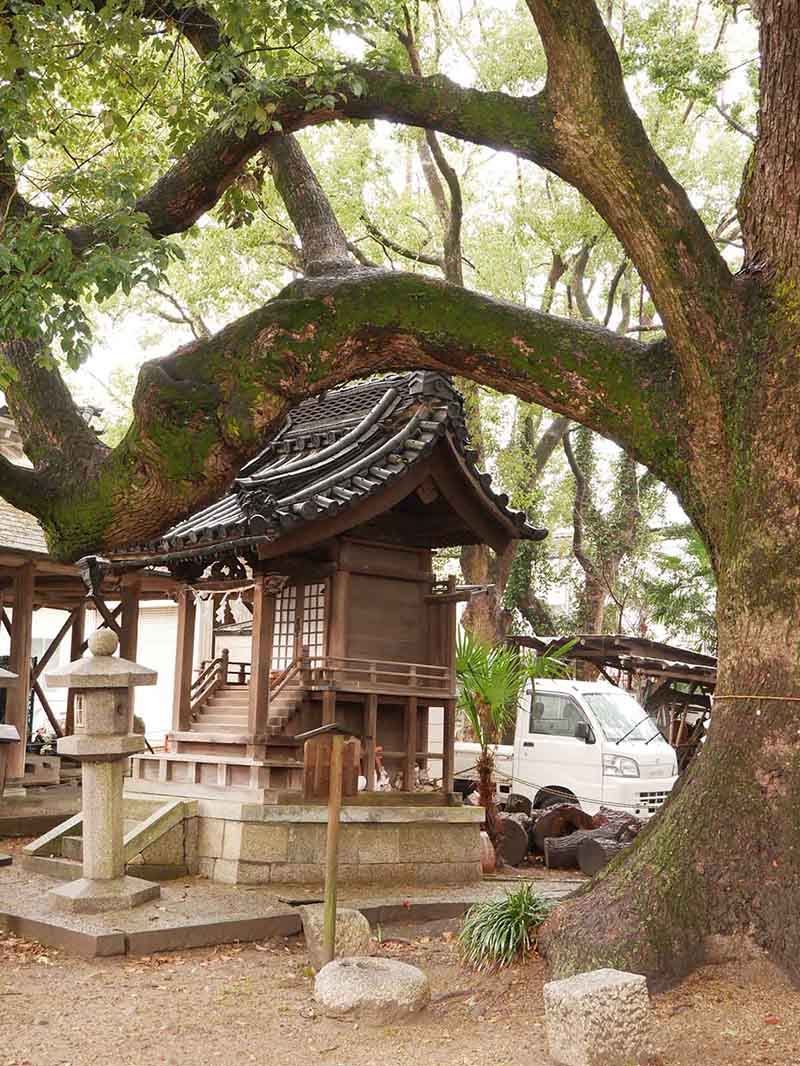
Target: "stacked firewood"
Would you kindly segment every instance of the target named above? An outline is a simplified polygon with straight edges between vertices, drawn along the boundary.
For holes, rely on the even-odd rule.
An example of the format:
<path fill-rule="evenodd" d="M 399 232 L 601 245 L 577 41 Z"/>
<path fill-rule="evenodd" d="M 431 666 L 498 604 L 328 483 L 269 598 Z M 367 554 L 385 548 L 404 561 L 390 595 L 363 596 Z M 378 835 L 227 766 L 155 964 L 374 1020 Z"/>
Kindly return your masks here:
<path fill-rule="evenodd" d="M 562 803 L 537 810 L 525 809 L 525 803 L 512 802 L 501 820 L 502 835 L 501 854 L 507 865 L 518 865 L 529 852 L 542 854 L 547 868 L 579 868 L 591 877 L 634 841 L 645 823 L 631 814 L 605 807 L 592 817 L 575 804 Z M 523 798 L 511 797 L 512 801 Z"/>

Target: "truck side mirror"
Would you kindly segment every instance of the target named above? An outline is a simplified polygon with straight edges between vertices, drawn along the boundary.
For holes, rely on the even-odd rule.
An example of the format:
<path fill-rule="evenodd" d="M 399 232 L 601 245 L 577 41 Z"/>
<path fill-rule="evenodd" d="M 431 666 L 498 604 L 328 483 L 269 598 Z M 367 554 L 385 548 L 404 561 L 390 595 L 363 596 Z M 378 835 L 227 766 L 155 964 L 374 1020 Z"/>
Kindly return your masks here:
<path fill-rule="evenodd" d="M 587 744 L 595 744 L 595 737 L 590 725 L 586 722 L 578 722 L 575 727 L 574 734 L 575 738 L 583 740 Z"/>

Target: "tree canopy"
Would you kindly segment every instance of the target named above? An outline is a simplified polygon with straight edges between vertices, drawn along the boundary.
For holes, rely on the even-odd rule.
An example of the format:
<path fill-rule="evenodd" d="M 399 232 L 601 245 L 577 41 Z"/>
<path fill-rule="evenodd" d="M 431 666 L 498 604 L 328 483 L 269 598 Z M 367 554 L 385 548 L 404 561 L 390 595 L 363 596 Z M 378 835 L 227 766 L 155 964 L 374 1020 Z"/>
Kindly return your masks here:
<path fill-rule="evenodd" d="M 65 558 L 140 542 L 223 490 L 291 403 L 352 377 L 399 367 L 435 367 L 543 407 L 621 444 L 639 491 L 656 478 L 675 491 L 702 541 L 718 583 L 719 682 L 711 736 L 682 787 L 622 863 L 612 865 L 587 898 L 558 909 L 542 940 L 559 972 L 607 962 L 663 977 L 681 972 L 701 958 L 706 935 L 745 931 L 792 968 L 800 955 L 796 745 L 800 691 L 796 634 L 800 611 L 800 372 L 797 295 L 800 266 L 800 0 L 644 0 L 598 7 L 594 0 L 528 0 L 524 5 L 475 3 L 452 9 L 447 3 L 292 3 L 6 0 L 1 7 L 0 323 L 5 391 L 34 469 L 0 464 L 0 493 L 40 518 L 54 553 Z M 87 423 L 59 371 L 88 352 L 93 303 L 148 288 L 165 313 L 191 320 L 189 343 L 140 367 L 127 433 L 110 448 Z M 398 165 L 412 150 L 427 184 L 426 204 Z M 604 543 L 627 528 L 624 507 L 608 527 Z"/>

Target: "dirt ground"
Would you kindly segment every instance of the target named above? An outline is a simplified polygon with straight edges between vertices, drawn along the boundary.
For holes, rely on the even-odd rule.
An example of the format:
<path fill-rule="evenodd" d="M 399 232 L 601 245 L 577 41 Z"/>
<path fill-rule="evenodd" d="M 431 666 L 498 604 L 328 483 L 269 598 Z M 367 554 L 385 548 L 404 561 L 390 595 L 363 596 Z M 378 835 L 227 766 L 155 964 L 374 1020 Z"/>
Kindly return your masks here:
<path fill-rule="evenodd" d="M 537 958 L 494 976 L 476 976 L 460 966 L 454 946 L 455 920 L 414 927 L 386 927 L 373 951 L 420 965 L 431 978 L 434 1002 L 422 1015 L 404 1023 L 377 1027 L 322 1017 L 311 998 L 313 981 L 301 938 L 144 957 L 82 960 L 0 933 L 0 1066 L 143 1066 L 211 1066 L 216 1063 L 306 1066 L 374 1066 L 384 1062 L 396 1066 L 546 1066 L 541 989 L 547 977 L 545 964 Z M 767 962 L 706 966 L 673 991 L 653 997 L 657 1022 L 655 1066 L 792 1066 L 800 1062 L 800 994 Z"/>

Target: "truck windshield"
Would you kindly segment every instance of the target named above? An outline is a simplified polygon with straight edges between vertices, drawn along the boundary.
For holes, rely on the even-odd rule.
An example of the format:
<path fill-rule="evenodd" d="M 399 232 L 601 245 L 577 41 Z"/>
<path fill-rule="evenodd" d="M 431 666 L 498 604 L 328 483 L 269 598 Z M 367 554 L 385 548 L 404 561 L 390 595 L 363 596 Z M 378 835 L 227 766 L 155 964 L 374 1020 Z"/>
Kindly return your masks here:
<path fill-rule="evenodd" d="M 606 692 L 584 693 L 584 698 L 598 720 L 607 741 L 615 742 L 624 737 L 630 741 L 650 741 L 659 731 L 655 721 L 649 717 L 637 701 L 622 690 L 615 690 Z"/>

